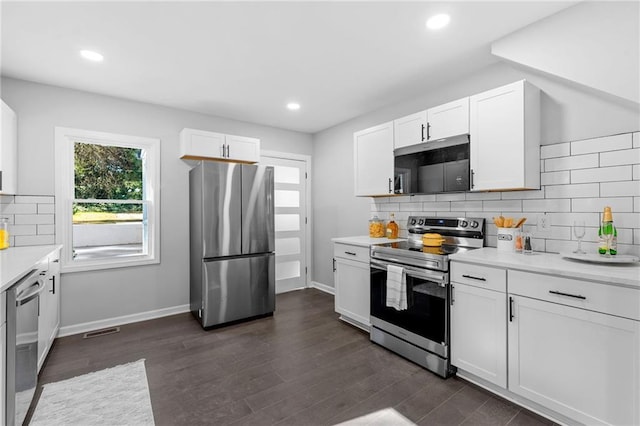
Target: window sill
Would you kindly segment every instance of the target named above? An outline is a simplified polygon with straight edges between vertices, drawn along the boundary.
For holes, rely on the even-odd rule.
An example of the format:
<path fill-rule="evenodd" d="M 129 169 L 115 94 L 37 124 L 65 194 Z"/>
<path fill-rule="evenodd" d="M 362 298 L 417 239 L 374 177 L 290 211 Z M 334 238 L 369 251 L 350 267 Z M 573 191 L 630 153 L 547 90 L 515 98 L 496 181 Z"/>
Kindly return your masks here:
<path fill-rule="evenodd" d="M 160 259 L 158 257 L 144 256 L 133 256 L 125 258 L 95 260 L 77 261 L 67 264 L 63 264 L 61 267 L 61 273 L 70 273 L 103 270 L 151 265 L 160 263 Z"/>

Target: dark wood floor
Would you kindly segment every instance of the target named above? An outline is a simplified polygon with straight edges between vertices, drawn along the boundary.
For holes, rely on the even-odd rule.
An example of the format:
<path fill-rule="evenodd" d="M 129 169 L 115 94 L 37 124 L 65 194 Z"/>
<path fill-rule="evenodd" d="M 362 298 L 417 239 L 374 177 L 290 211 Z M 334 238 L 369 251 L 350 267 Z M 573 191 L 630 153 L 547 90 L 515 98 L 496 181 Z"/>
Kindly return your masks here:
<path fill-rule="evenodd" d="M 40 395 L 43 384 L 145 358 L 152 404 L 156 425 L 270 425 L 333 425 L 390 407 L 418 425 L 539 425 L 552 423 L 458 378 L 443 379 L 370 342 L 367 334 L 340 321 L 333 310 L 333 297 L 312 289 L 278 295 L 275 316 L 205 332 L 189 313 L 123 326 L 120 333 L 89 339 L 73 336 L 57 339 L 39 378 L 40 383 L 32 409 Z"/>

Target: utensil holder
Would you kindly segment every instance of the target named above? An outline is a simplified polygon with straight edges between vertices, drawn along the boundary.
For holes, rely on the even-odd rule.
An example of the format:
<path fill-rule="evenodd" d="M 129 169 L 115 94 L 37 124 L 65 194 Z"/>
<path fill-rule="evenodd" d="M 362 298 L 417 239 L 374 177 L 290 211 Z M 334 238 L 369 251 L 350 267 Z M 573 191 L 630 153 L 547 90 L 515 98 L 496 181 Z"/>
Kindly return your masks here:
<path fill-rule="evenodd" d="M 511 252 L 515 252 L 515 238 L 518 228 L 497 228 L 497 251 Z"/>

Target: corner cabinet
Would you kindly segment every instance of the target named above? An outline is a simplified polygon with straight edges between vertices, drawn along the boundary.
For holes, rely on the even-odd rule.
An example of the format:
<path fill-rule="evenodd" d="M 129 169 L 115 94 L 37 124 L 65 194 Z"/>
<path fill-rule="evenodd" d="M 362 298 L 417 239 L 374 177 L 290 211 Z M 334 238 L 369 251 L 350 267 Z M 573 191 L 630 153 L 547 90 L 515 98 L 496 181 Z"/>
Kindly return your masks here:
<path fill-rule="evenodd" d="M 186 128 L 180 132 L 180 154 L 182 159 L 193 159 L 197 160 L 206 159 L 252 163 L 260 162 L 260 140 L 255 138 L 231 135 L 227 135 L 219 133 Z"/>
<path fill-rule="evenodd" d="M 335 298 L 335 311 L 341 314 L 341 319 L 364 330 L 369 331 L 370 321 L 370 280 L 369 247 L 365 247 L 339 243 L 334 243 L 334 257 L 333 261 Z"/>
<path fill-rule="evenodd" d="M 376 196 L 393 194 L 394 159 L 393 155 L 394 143 L 394 131 L 393 122 L 389 122 L 354 133 L 354 168 L 355 174 L 354 179 L 356 196 Z"/>
<path fill-rule="evenodd" d="M 505 86 L 484 92 L 470 97 L 470 147 L 471 191 L 479 191 L 526 189 L 540 189 L 540 90 L 523 80 Z"/>
<path fill-rule="evenodd" d="M 506 269 L 467 264 L 451 261 L 451 364 L 503 388 L 507 388 L 507 345 L 506 308 L 507 304 L 506 285 Z"/>
<path fill-rule="evenodd" d="M 40 294 L 39 305 L 38 332 L 38 372 L 41 369 L 54 341 L 58 334 L 60 322 L 60 248 L 48 256 L 45 261 L 48 265 L 47 271 L 43 277 L 43 282 L 45 286 L 45 290 Z"/>
<path fill-rule="evenodd" d="M 0 133 L 0 194 L 16 194 L 17 190 L 17 118 L 15 113 L 5 102 L 0 100 L 1 106 Z"/>

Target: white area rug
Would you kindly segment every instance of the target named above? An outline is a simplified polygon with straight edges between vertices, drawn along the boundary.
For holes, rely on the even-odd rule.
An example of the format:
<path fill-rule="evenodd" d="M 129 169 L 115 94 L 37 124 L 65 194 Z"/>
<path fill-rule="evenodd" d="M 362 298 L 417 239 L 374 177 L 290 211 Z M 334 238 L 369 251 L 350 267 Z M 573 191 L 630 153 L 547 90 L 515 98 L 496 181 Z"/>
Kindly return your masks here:
<path fill-rule="evenodd" d="M 80 425 L 85 426 L 103 425 L 107 426 L 122 425 L 154 425 L 154 421 L 144 363 L 143 359 L 138 361 L 86 374 L 66 380 L 45 385 L 30 424 L 46 426 L 57 425 Z"/>

